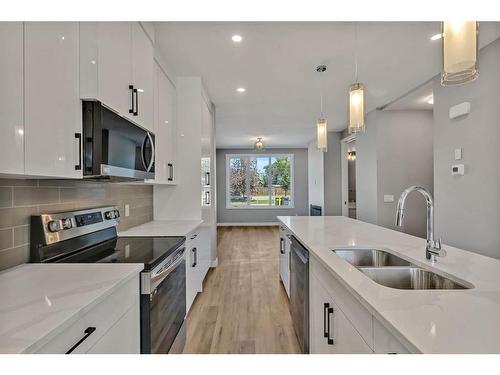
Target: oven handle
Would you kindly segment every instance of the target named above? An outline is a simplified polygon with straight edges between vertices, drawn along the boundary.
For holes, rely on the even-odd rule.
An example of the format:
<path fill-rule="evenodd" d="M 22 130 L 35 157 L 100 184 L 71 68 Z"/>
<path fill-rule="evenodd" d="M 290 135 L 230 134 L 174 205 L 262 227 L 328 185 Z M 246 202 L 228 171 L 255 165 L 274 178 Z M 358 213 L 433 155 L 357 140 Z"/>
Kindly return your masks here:
<path fill-rule="evenodd" d="M 184 256 L 185 249 L 182 250 L 182 251 L 178 253 L 179 255 L 177 260 L 173 263 L 166 269 L 163 271 L 157 273 L 151 277 L 150 281 L 151 283 L 155 283 L 165 278 L 166 277 L 178 267 L 184 260 L 183 254 Z"/>

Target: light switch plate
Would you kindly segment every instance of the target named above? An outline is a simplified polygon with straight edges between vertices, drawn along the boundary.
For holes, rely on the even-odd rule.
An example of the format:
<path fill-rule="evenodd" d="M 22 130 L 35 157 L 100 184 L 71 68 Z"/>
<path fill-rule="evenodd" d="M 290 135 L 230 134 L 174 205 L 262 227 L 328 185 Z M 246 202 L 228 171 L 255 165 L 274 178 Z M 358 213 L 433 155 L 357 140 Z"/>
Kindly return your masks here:
<path fill-rule="evenodd" d="M 394 196 L 392 195 L 384 195 L 384 202 L 394 202 Z"/>
<path fill-rule="evenodd" d="M 461 160 L 462 158 L 462 148 L 457 148 L 456 150 L 455 148 L 454 154 L 455 160 Z"/>
<path fill-rule="evenodd" d="M 127 218 L 130 214 L 130 206 L 129 204 L 125 204 L 125 215 Z"/>

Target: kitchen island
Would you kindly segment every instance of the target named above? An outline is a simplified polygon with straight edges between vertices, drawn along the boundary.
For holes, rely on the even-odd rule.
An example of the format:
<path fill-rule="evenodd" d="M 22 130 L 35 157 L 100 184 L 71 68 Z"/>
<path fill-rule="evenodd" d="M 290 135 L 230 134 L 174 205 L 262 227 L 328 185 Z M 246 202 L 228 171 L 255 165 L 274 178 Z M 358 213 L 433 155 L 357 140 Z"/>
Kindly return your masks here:
<path fill-rule="evenodd" d="M 366 352 L 393 352 L 389 350 L 377 350 L 376 333 L 381 330 L 388 331 L 408 352 L 419 353 L 500 353 L 500 261 L 443 244 L 448 255 L 432 263 L 425 258 L 425 239 L 340 216 L 314 217 L 280 216 L 279 220 L 310 253 L 311 285 L 315 285 L 315 274 L 325 274 L 323 280 L 331 280 L 330 285 L 325 285 L 346 294 L 339 300 L 351 298 L 356 301 L 338 305 L 342 314 L 353 326 L 366 345 Z M 390 288 L 377 283 L 335 253 L 333 248 L 372 247 L 385 249 L 389 252 L 409 261 L 415 265 L 463 282 L 470 289 L 448 289 L 414 290 Z M 311 289 L 310 294 L 313 301 L 315 291 Z M 311 301 L 311 319 L 314 313 Z M 355 304 L 360 305 L 354 309 L 349 308 Z"/>
<path fill-rule="evenodd" d="M 129 353 L 139 353 L 140 346 L 139 295 L 139 275 L 143 268 L 143 264 L 25 264 L 0 273 L 0 353 Z"/>

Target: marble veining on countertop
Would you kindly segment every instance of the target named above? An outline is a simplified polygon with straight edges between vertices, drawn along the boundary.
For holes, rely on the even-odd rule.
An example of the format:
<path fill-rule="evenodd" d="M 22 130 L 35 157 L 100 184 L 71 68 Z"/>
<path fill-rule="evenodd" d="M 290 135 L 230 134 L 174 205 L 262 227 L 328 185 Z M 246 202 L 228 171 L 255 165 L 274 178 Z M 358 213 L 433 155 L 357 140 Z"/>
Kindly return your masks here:
<path fill-rule="evenodd" d="M 111 294 L 119 287 L 141 272 L 144 264 L 54 264 L 25 264 L 0 273 L 0 353 L 29 353 L 35 351 L 72 324 L 87 312 Z"/>
<path fill-rule="evenodd" d="M 397 337 L 414 351 L 426 353 L 500 353 L 500 261 L 495 259 L 446 245 L 446 238 L 442 239 L 448 256 L 439 259 L 433 264 L 425 259 L 425 239 L 420 238 L 385 228 L 340 216 L 305 217 L 283 216 L 278 218 L 318 260 L 331 270 L 333 275 L 383 324 Z M 473 289 L 461 290 L 403 290 L 390 288 L 377 284 L 333 252 L 332 248 L 344 246 L 375 246 L 385 248 L 411 261 L 418 266 L 423 266 L 438 273 L 461 279 L 473 285 Z"/>
<path fill-rule="evenodd" d="M 119 237 L 141 237 L 139 236 L 148 237 L 175 236 L 185 236 L 200 226 L 204 222 L 201 220 L 155 220 L 136 226 L 124 231 L 120 231 L 118 234 Z"/>

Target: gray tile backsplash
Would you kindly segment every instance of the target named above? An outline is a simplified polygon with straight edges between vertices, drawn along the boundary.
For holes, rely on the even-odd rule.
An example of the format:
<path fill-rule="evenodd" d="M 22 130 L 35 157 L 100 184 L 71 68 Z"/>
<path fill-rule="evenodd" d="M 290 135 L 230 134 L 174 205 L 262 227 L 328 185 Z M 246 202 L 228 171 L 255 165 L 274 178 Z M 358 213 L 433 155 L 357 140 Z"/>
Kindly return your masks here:
<path fill-rule="evenodd" d="M 34 180 L 12 179 L 0 179 L 0 270 L 15 266 L 29 261 L 29 254 L 30 216 L 39 214 L 109 205 L 116 205 L 122 214 L 119 229 L 123 230 L 143 223 L 153 219 L 153 189 L 151 185 L 136 184 L 123 184 L 104 182 L 73 180 Z M 130 204 L 130 217 L 124 217 L 124 211 L 125 204 Z"/>

